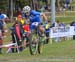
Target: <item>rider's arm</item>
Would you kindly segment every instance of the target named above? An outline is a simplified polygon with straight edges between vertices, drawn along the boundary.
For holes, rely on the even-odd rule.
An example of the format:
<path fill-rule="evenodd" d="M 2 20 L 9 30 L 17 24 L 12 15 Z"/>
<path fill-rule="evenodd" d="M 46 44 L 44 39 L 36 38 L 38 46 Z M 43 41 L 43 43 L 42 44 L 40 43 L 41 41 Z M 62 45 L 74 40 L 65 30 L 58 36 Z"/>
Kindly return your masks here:
<path fill-rule="evenodd" d="M 31 10 L 31 15 L 37 16 L 35 15 L 40 15 L 40 12 L 34 11 L 36 10 Z"/>
<path fill-rule="evenodd" d="M 47 22 L 47 16 L 43 13 L 38 12 L 34 10 L 33 11 L 32 9 L 31 14 L 35 15 L 39 15 L 43 16 L 43 17 Z"/>
<path fill-rule="evenodd" d="M 46 19 L 44 20 L 47 21 L 47 16 L 43 13 L 39 14 L 44 17 L 42 18 Z"/>

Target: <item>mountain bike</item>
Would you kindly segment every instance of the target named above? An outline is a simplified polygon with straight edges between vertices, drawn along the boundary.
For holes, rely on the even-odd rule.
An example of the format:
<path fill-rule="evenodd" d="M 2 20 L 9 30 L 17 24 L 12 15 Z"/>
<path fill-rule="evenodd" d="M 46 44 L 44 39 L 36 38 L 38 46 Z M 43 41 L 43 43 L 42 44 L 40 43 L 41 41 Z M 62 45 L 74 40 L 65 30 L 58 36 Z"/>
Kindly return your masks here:
<path fill-rule="evenodd" d="M 40 25 L 33 30 L 32 31 L 30 36 L 28 37 L 30 37 L 29 46 L 30 54 L 33 55 L 37 54 L 38 52 L 40 54 L 42 50 L 43 45 L 45 40 L 45 34 L 43 37 L 42 34 L 39 28 L 40 26 Z"/>

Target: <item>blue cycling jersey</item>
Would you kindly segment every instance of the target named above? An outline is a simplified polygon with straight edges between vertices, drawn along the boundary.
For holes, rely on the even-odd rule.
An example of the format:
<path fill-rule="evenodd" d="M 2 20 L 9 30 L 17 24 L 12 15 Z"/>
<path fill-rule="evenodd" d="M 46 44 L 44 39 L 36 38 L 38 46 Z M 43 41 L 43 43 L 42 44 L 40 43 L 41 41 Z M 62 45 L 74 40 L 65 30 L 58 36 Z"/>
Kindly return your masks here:
<path fill-rule="evenodd" d="M 30 14 L 28 17 L 26 14 L 23 14 L 23 17 L 29 18 L 31 23 L 36 22 L 37 22 L 41 23 L 42 21 L 40 16 L 40 12 L 34 11 L 36 10 L 32 10 L 31 9 Z"/>
<path fill-rule="evenodd" d="M 30 13 L 30 15 L 35 15 L 33 16 L 40 15 L 40 12 L 34 11 L 36 10 L 31 10 Z"/>
<path fill-rule="evenodd" d="M 23 17 L 24 17 L 28 19 L 30 19 L 30 24 L 31 22 L 30 27 L 31 30 L 35 29 L 35 27 L 37 26 L 33 25 L 33 22 L 35 24 L 36 21 L 38 24 L 42 22 L 42 20 L 40 16 L 41 13 L 34 10 L 32 10 L 31 9 L 30 14 L 28 17 L 24 12 Z"/>

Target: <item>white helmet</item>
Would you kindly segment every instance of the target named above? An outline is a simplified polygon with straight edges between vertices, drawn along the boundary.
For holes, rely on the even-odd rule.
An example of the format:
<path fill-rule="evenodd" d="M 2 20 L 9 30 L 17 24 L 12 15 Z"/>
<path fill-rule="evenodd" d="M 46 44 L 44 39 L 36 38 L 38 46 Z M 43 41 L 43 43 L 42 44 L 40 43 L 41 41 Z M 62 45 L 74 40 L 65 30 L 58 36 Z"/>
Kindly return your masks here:
<path fill-rule="evenodd" d="M 31 9 L 30 6 L 25 6 L 23 9 L 23 11 L 24 13 L 29 12 L 30 12 Z"/>

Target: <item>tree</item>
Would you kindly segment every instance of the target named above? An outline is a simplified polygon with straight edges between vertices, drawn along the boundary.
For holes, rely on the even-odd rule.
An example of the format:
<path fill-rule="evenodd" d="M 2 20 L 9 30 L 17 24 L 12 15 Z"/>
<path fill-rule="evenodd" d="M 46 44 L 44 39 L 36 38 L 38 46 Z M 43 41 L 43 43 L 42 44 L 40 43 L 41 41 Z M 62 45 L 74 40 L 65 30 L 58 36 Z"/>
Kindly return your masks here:
<path fill-rule="evenodd" d="M 0 9 L 3 9 L 4 10 L 8 8 L 8 0 L 0 0 Z"/>

